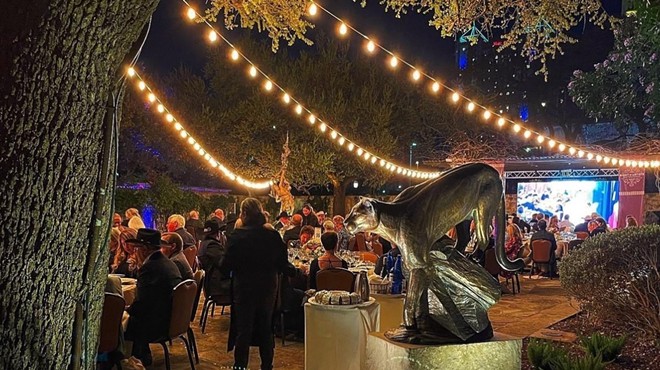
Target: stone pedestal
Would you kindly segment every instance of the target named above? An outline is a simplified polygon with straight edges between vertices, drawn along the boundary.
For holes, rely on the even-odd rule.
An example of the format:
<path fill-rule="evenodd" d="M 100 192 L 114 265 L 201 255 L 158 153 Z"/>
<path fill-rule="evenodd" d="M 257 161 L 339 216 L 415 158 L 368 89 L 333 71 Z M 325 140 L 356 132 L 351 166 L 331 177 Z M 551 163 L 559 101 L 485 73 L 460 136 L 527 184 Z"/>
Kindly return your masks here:
<path fill-rule="evenodd" d="M 394 342 L 384 337 L 382 333 L 371 333 L 367 340 L 367 350 L 366 369 L 386 369 L 390 370 L 419 369 L 468 370 L 472 369 L 485 370 L 489 369 L 496 370 L 519 370 L 521 366 L 522 339 L 511 337 L 498 333 L 488 342 L 465 344 L 439 345 L 434 346 L 416 345 Z"/>

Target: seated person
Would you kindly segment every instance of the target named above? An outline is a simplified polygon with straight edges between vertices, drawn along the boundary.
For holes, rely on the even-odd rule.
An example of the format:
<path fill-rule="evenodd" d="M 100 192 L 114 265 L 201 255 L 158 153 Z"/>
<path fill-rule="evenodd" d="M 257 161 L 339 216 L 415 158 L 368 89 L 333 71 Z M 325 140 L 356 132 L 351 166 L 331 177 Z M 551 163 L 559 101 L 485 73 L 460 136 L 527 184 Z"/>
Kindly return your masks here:
<path fill-rule="evenodd" d="M 338 237 L 337 233 L 330 231 L 332 232 L 326 232 L 321 236 L 321 240 L 325 253 L 321 256 L 313 260 L 310 265 L 309 276 L 310 289 L 316 289 L 316 275 L 318 271 L 333 268 L 348 268 L 348 264 L 343 260 L 335 255 L 334 253 L 338 245 Z"/>
<path fill-rule="evenodd" d="M 170 232 L 163 234 L 163 240 L 169 245 L 161 247 L 161 252 L 173 262 L 176 264 L 183 280 L 193 279 L 193 274 L 192 269 L 188 262 L 186 257 L 183 253 L 183 240 L 179 234 L 175 232 Z"/>
<path fill-rule="evenodd" d="M 302 226 L 302 215 L 298 214 L 294 214 L 291 218 L 291 222 L 288 229 L 284 232 L 283 236 L 283 240 L 286 245 L 289 246 L 291 241 L 299 239 Z"/>
<path fill-rule="evenodd" d="M 111 266 L 111 273 L 123 275 L 130 278 L 135 278 L 137 274 L 139 266 L 138 266 L 136 253 L 132 245 L 127 244 L 126 241 L 136 237 L 136 230 L 127 228 L 120 232 L 118 246 L 115 252 L 114 260 Z"/>
<path fill-rule="evenodd" d="M 539 231 L 535 232 L 532 236 L 530 240 L 530 247 L 535 240 L 547 240 L 551 242 L 550 264 L 553 266 L 553 271 L 557 271 L 556 268 L 556 259 L 555 252 L 556 254 L 557 245 L 556 240 L 553 233 L 547 231 L 547 224 L 545 220 L 539 220 L 537 224 Z"/>
<path fill-rule="evenodd" d="M 306 244 L 311 240 L 314 235 L 315 230 L 312 226 L 306 225 L 301 228 L 299 236 L 297 240 L 292 240 L 289 244 L 290 247 L 297 248 L 301 248 L 306 247 Z"/>
<path fill-rule="evenodd" d="M 288 227 L 290 223 L 290 218 L 286 211 L 282 211 L 276 218 L 276 223 L 272 226 L 274 226 L 275 230 L 279 231 Z"/>
<path fill-rule="evenodd" d="M 594 229 L 590 230 L 590 236 L 594 236 L 599 234 L 609 232 L 608 227 L 606 222 L 602 217 L 598 217 L 594 220 L 596 224 Z"/>
<path fill-rule="evenodd" d="M 201 244 L 198 254 L 199 263 L 206 273 L 204 288 L 207 296 L 215 296 L 230 297 L 231 283 L 229 276 L 226 276 L 218 269 L 226 252 L 224 240 L 221 229 L 221 225 L 218 224 L 216 220 L 207 220 L 204 226 L 204 238 Z M 216 298 L 216 302 L 225 302 L 220 298 Z"/>
<path fill-rule="evenodd" d="M 166 243 L 161 240 L 160 231 L 142 228 L 138 231 L 135 239 L 130 239 L 125 242 L 134 246 L 138 259 L 142 264 L 138 271 L 137 278 L 137 294 L 136 299 L 128 310 L 129 316 L 125 339 L 133 342 L 132 355 L 141 360 L 146 367 L 153 363 L 148 343 L 158 340 L 167 336 L 171 316 L 172 298 L 173 289 L 183 280 L 175 263 L 166 258 L 160 251 L 161 246 Z"/>
<path fill-rule="evenodd" d="M 390 256 L 392 257 L 392 261 L 396 261 L 397 256 L 401 255 L 400 251 L 395 243 L 391 243 L 391 249 L 378 259 L 373 272 L 377 275 L 384 277 L 385 274 L 389 273 L 389 271 L 384 271 L 386 263 L 383 261 L 388 261 Z"/>
<path fill-rule="evenodd" d="M 182 239 L 183 245 L 183 249 L 191 247 L 196 246 L 197 243 L 195 237 L 185 229 L 185 219 L 182 215 L 176 214 L 172 214 L 168 219 L 167 224 L 167 228 L 168 232 L 174 232 L 178 234 Z"/>

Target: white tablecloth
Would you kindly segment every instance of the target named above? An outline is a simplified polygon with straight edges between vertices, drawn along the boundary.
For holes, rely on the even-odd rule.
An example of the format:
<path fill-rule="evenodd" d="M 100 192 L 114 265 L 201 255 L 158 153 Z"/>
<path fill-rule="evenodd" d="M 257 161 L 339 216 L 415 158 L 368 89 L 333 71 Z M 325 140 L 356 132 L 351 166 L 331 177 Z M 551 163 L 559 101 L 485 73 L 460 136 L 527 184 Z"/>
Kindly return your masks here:
<path fill-rule="evenodd" d="M 405 295 L 401 294 L 394 295 L 392 294 L 378 294 L 372 293 L 371 297 L 375 299 L 380 305 L 380 327 L 379 331 L 384 332 L 390 329 L 398 328 L 403 323 L 403 314 Z"/>
<path fill-rule="evenodd" d="M 326 369 L 332 370 L 336 369 L 357 370 L 366 367 L 366 342 L 369 333 L 379 331 L 380 313 L 380 305 L 374 300 L 373 303 L 365 307 L 347 308 L 328 307 L 306 303 L 304 308 L 305 312 L 305 369 L 309 370 Z"/>

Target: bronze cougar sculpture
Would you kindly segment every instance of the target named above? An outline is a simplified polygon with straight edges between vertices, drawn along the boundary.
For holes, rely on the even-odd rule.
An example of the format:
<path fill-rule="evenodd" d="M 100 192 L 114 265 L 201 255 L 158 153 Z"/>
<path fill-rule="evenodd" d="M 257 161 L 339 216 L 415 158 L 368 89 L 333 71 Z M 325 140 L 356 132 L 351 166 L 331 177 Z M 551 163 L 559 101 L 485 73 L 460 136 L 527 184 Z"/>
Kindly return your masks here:
<path fill-rule="evenodd" d="M 487 271 L 444 243 L 447 231 L 466 219 L 474 219 L 478 246 L 482 250 L 487 247 L 489 240 L 489 227 L 495 217 L 497 237 L 495 247 L 497 260 L 504 270 L 515 271 L 524 268 L 523 260 L 509 261 L 504 250 L 504 238 L 505 222 L 503 186 L 498 172 L 490 166 L 479 163 L 460 166 L 443 173 L 438 177 L 406 189 L 391 202 L 384 202 L 369 198 L 362 198 L 352 209 L 345 221 L 346 228 L 351 233 L 370 231 L 377 233 L 397 245 L 401 253 L 404 267 L 408 274 L 408 285 L 404 308 L 403 327 L 385 334 L 391 339 L 415 343 L 438 343 L 480 341 L 492 338 L 492 330 L 486 311 L 499 299 L 501 292 L 499 284 Z"/>

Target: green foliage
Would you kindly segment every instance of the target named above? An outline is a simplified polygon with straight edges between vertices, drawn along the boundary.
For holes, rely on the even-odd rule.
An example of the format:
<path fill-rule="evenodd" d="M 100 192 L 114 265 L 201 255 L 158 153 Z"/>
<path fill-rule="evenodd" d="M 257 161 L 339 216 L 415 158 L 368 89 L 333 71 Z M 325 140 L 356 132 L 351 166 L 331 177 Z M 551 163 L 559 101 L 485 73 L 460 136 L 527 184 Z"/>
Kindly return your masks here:
<path fill-rule="evenodd" d="M 591 72 L 574 71 L 574 77 L 568 86 L 570 95 L 575 103 L 590 116 L 599 120 L 609 120 L 615 123 L 622 133 L 626 133 L 633 123 L 639 125 L 641 132 L 658 132 L 658 124 L 660 124 L 660 60 L 660 37 L 658 33 L 660 20 L 660 4 L 648 5 L 644 2 L 638 2 L 636 16 L 630 17 L 615 27 L 615 44 L 607 59 L 595 65 L 595 70 Z"/>
<path fill-rule="evenodd" d="M 613 322 L 625 327 L 635 329 L 639 335 L 646 335 L 650 338 L 660 338 L 660 283 L 660 225 L 648 225 L 639 227 L 634 227 L 602 234 L 587 239 L 580 248 L 563 259 L 560 268 L 561 284 L 565 291 L 580 302 L 582 308 L 601 320 Z"/>
<path fill-rule="evenodd" d="M 535 369 L 544 370 L 554 370 L 554 364 L 565 360 L 566 356 L 566 352 L 562 349 L 556 347 L 549 342 L 535 339 L 531 339 L 527 346 L 527 356 L 530 363 Z"/>
<path fill-rule="evenodd" d="M 606 365 L 601 359 L 600 356 L 594 356 L 590 354 L 585 354 L 587 355 L 577 358 L 571 358 L 567 356 L 563 357 L 559 357 L 554 360 L 550 368 L 553 370 L 604 370 Z"/>
<path fill-rule="evenodd" d="M 615 360 L 619 356 L 626 341 L 626 336 L 622 336 L 617 338 L 611 337 L 599 333 L 595 333 L 590 336 L 580 338 L 580 345 L 584 348 L 585 352 L 594 357 L 600 357 L 605 362 L 610 362 Z"/>

